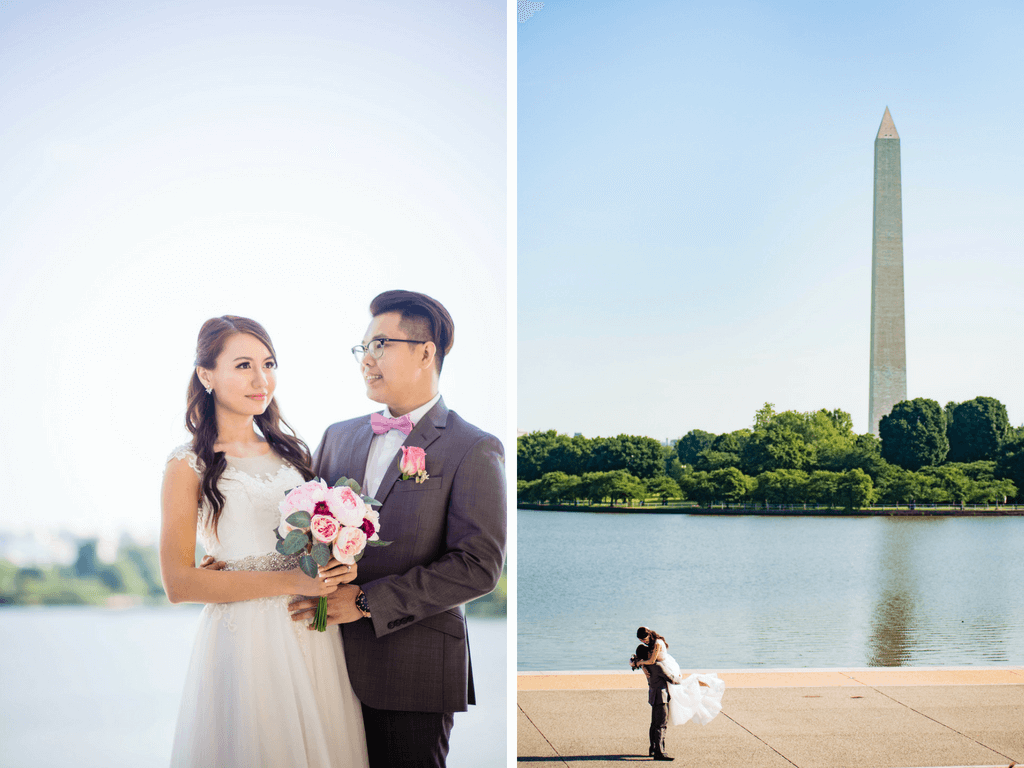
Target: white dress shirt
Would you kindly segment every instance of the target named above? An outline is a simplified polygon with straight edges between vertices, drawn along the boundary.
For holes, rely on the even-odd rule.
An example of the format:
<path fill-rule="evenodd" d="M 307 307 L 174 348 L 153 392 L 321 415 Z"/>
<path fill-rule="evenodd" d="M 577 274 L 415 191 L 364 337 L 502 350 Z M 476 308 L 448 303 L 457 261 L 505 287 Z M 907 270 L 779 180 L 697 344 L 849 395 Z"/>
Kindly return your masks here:
<path fill-rule="evenodd" d="M 400 447 L 404 444 L 407 437 L 401 430 L 393 429 L 382 435 L 374 434 L 372 439 L 365 470 L 364 494 L 374 497 L 391 463 L 396 462 Z M 440 392 L 428 402 L 412 411 L 408 415 L 415 426 L 440 399 Z M 393 418 L 389 409 L 386 405 L 381 414 L 387 418 Z"/>

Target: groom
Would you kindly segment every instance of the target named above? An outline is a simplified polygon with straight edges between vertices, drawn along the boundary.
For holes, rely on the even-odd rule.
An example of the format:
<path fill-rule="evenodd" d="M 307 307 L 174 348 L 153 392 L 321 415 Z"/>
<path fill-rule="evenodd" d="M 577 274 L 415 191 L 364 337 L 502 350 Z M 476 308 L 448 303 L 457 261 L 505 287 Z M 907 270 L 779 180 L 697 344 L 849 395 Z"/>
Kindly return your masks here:
<path fill-rule="evenodd" d="M 649 732 L 649 754 L 656 761 L 672 761 L 675 759 L 666 753 L 665 741 L 669 715 L 670 694 L 668 685 L 679 681 L 670 678 L 660 664 L 646 665 L 640 666 L 637 662 L 649 660 L 651 650 L 646 644 L 640 644 L 631 662 L 632 669 L 641 668 L 647 677 L 649 688 L 649 703 L 652 708 L 652 717 Z"/>
<path fill-rule="evenodd" d="M 328 623 L 341 623 L 349 678 L 362 705 L 371 768 L 407 766 L 444 766 L 454 714 L 475 703 L 466 621 L 461 605 L 491 591 L 497 584 L 504 560 L 506 527 L 505 467 L 501 441 L 466 422 L 445 404 L 437 389 L 444 358 L 453 345 L 454 323 L 442 304 L 424 294 L 394 289 L 378 295 L 370 304 L 372 319 L 361 344 L 354 348 L 369 398 L 384 406 L 383 412 L 334 424 L 327 429 L 313 459 L 313 472 L 332 486 L 342 475 L 361 482 L 364 494 L 379 500 L 381 539 L 392 542 L 388 547 L 367 549 L 354 583 L 340 586 L 328 599 Z M 427 480 L 400 479 L 401 446 L 425 449 Z M 315 600 L 300 600 L 289 606 L 294 620 L 311 619 Z"/>

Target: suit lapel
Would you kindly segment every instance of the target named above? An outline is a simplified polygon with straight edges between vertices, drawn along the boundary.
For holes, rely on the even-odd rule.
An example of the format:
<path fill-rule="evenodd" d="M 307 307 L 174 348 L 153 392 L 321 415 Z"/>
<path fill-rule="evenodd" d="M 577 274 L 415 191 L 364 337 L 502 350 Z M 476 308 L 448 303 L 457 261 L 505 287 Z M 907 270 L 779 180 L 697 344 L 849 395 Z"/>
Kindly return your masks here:
<path fill-rule="evenodd" d="M 448 412 L 442 397 L 415 426 L 403 443 L 403 447 L 419 447 L 425 449 L 441 435 L 441 430 L 445 427 Z M 375 498 L 383 504 L 399 477 L 398 456 L 396 456 L 386 471 L 376 494 Z"/>
<path fill-rule="evenodd" d="M 358 481 L 361 487 L 365 485 L 366 466 L 373 436 L 372 428 L 368 416 L 364 424 L 359 426 L 352 436 L 346 460 L 341 463 L 341 474 Z"/>

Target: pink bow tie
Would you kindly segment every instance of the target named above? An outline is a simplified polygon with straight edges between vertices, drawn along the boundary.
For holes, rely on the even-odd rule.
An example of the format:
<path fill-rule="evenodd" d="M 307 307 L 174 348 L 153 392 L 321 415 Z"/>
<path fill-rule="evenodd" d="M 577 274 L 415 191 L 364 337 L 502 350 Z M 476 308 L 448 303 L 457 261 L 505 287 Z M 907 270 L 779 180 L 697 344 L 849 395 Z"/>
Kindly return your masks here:
<path fill-rule="evenodd" d="M 371 425 L 373 432 L 378 435 L 382 435 L 393 429 L 397 429 L 407 436 L 411 431 L 414 425 L 412 421 L 408 415 L 404 415 L 398 418 L 389 418 L 377 413 L 373 413 L 370 417 Z"/>

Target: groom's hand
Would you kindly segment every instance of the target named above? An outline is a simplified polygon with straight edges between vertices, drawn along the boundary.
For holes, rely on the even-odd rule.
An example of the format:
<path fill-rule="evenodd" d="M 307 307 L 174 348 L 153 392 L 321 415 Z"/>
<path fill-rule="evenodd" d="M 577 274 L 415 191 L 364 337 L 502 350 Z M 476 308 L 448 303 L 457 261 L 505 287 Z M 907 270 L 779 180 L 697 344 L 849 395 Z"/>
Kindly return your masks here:
<path fill-rule="evenodd" d="M 205 555 L 200 562 L 199 567 L 208 570 L 221 570 L 226 567 L 226 563 L 222 561 L 218 561 L 210 555 Z"/>
<path fill-rule="evenodd" d="M 355 604 L 355 599 L 361 589 L 357 586 L 343 583 L 337 590 L 326 597 L 327 603 L 327 614 L 326 625 L 351 623 L 364 617 Z M 292 602 L 288 606 L 292 621 L 308 621 L 313 619 L 317 605 L 319 599 L 301 599 Z"/>

